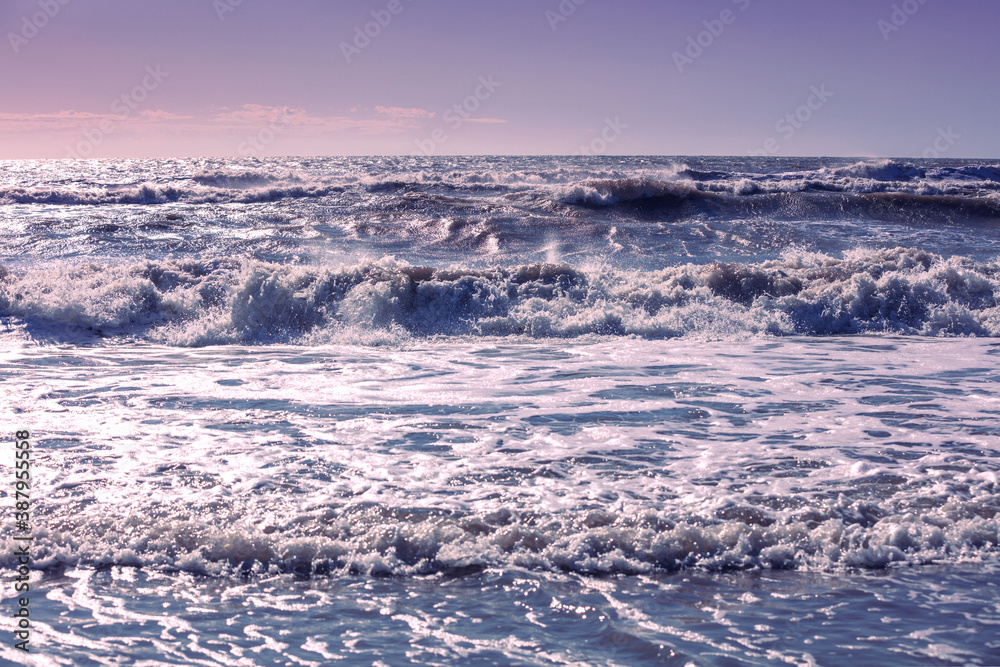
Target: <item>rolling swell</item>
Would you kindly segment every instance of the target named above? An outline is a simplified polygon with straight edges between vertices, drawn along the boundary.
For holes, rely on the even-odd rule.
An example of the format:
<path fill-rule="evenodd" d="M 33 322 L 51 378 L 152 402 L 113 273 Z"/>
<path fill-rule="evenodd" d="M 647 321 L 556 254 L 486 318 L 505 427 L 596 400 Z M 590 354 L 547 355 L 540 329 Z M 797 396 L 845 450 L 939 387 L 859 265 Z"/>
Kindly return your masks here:
<path fill-rule="evenodd" d="M 417 204 L 436 216 L 515 205 L 521 212 L 577 216 L 608 211 L 646 221 L 777 219 L 924 222 L 1000 222 L 1000 165 L 988 163 L 940 166 L 891 160 L 862 161 L 838 167 L 797 168 L 792 164 L 779 164 L 773 171 L 745 162 L 716 160 L 710 164 L 726 168 L 693 167 L 685 164 L 650 165 L 621 169 L 612 164 L 573 162 L 548 165 L 541 160 L 536 164 L 512 163 L 508 166 L 456 161 L 453 169 L 429 170 L 421 162 L 395 162 L 390 169 L 372 164 L 367 171 L 349 170 L 335 162 L 308 165 L 281 161 L 240 165 L 213 164 L 181 165 L 166 175 L 155 172 L 130 174 L 130 183 L 120 183 L 121 173 L 100 169 L 114 163 L 92 165 L 96 172 L 74 181 L 47 179 L 43 174 L 9 181 L 0 186 L 0 204 L 86 206 L 189 204 L 335 204 L 376 216 L 410 213 Z"/>
<path fill-rule="evenodd" d="M 0 315 L 27 328 L 30 335 L 49 336 L 55 331 L 143 339 L 174 345 L 312 343 L 348 335 L 573 337 L 582 335 L 662 337 L 690 336 L 725 339 L 767 335 L 822 335 L 876 333 L 934 336 L 1000 336 L 1000 266 L 959 257 L 944 257 L 916 249 L 856 250 L 839 259 L 816 253 L 788 253 L 779 260 L 744 264 L 690 264 L 657 271 L 590 270 L 554 263 L 480 269 L 403 266 L 392 260 L 326 269 L 227 259 L 208 261 L 150 261 L 128 264 L 59 264 L 54 268 L 0 273 Z"/>
<path fill-rule="evenodd" d="M 221 203 L 251 203 L 326 197 L 343 191 L 343 187 L 324 185 L 276 185 L 264 186 L 261 181 L 257 187 L 240 188 L 216 187 L 189 189 L 174 185 L 145 184 L 113 189 L 97 188 L 68 190 L 49 188 L 28 188 L 22 187 L 0 188 L 0 204 L 49 204 L 86 206 L 126 204 L 131 205 L 150 205 L 174 203 L 204 204 Z M 216 184 L 220 184 L 224 181 L 220 177 Z"/>
<path fill-rule="evenodd" d="M 854 220 L 996 223 L 1000 222 L 1000 192 L 986 192 L 954 185 L 942 186 L 896 187 L 881 181 L 865 184 L 839 182 L 835 180 L 816 180 L 774 181 L 750 178 L 715 180 L 703 175 L 702 181 L 660 181 L 644 178 L 633 178 L 593 181 L 560 188 L 557 196 L 560 203 L 591 209 L 611 209 L 648 218 L 677 220 L 707 216 L 720 219 L 769 218 L 783 220 Z"/>

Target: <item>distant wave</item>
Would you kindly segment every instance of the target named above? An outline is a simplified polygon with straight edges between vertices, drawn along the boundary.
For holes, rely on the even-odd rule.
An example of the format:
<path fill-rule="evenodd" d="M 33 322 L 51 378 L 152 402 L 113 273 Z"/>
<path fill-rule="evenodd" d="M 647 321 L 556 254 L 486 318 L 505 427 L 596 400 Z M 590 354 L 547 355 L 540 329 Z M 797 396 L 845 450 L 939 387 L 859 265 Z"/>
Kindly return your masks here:
<path fill-rule="evenodd" d="M 239 172 L 218 170 L 208 171 L 203 170 L 195 174 L 191 180 L 200 185 L 222 188 L 238 188 L 261 187 L 277 182 L 302 182 L 299 178 L 289 173 L 271 173 L 259 171 L 245 170 Z"/>
<path fill-rule="evenodd" d="M 989 164 L 958 167 L 944 167 L 920 166 L 892 160 L 860 161 L 852 166 L 833 169 L 822 169 L 819 173 L 835 176 L 891 182 L 911 182 L 923 180 L 938 181 L 950 180 L 965 181 L 984 181 L 1000 183 L 1000 164 Z"/>
<path fill-rule="evenodd" d="M 300 185 L 251 187 L 249 180 L 226 183 L 221 178 L 216 180 L 216 188 L 187 189 L 171 185 L 146 184 L 118 189 L 61 189 L 9 187 L 0 189 L 0 204 L 106 205 L 113 204 L 150 205 L 180 202 L 196 204 L 213 203 L 242 203 L 273 202 L 288 199 L 319 198 L 342 192 L 344 188 L 337 186 L 312 186 Z"/>
<path fill-rule="evenodd" d="M 1000 165 L 930 168 L 888 160 L 861 162 L 845 167 L 771 173 L 709 172 L 698 171 L 681 165 L 677 170 L 663 174 L 632 175 L 621 178 L 586 179 L 577 183 L 570 183 L 556 192 L 562 199 L 581 203 L 610 204 L 637 199 L 688 194 L 692 191 L 721 193 L 739 195 L 796 193 L 807 191 L 865 194 L 887 192 L 931 195 L 980 196 L 1000 191 Z M 590 192 L 591 198 L 575 199 L 581 192 Z"/>
<path fill-rule="evenodd" d="M 389 261 L 328 269 L 231 260 L 146 262 L 120 265 L 88 263 L 4 274 L 0 281 L 0 315 L 16 319 L 40 336 L 57 329 L 131 337 L 178 345 L 230 343 L 313 342 L 345 335 L 379 332 L 411 336 L 442 335 L 564 337 L 584 335 L 662 337 L 696 336 L 722 339 L 769 335 L 816 335 L 874 333 L 932 336 L 1000 336 L 1000 266 L 959 257 L 946 258 L 916 249 L 857 250 L 840 259 L 813 253 L 787 253 L 782 259 L 753 264 L 692 264 L 651 272 L 612 270 L 587 271 L 567 265 L 539 264 L 481 270 L 402 266 Z"/>
<path fill-rule="evenodd" d="M 861 173 L 880 178 L 815 178 L 807 175 L 771 177 L 716 179 L 701 173 L 703 180 L 662 181 L 648 178 L 628 178 L 590 181 L 556 187 L 554 198 L 562 204 L 594 208 L 614 208 L 651 216 L 681 219 L 706 215 L 723 219 L 765 217 L 781 219 L 833 220 L 840 219 L 902 221 L 1000 222 L 1000 188 L 992 189 L 994 182 L 977 181 L 975 185 L 953 181 L 934 183 L 928 181 L 912 182 L 898 165 L 877 167 L 870 172 L 865 164 L 834 172 Z"/>
<path fill-rule="evenodd" d="M 956 167 L 936 167 L 889 160 L 859 162 L 845 167 L 758 173 L 694 169 L 681 163 L 670 168 L 556 168 L 549 173 L 510 168 L 429 171 L 417 169 L 374 174 L 337 172 L 304 176 L 278 163 L 265 168 L 199 169 L 190 175 L 127 185 L 95 182 L 11 184 L 0 187 L 0 204 L 112 205 L 117 204 L 150 205 L 177 203 L 275 203 L 298 200 L 350 197 L 350 203 L 375 208 L 381 213 L 410 210 L 414 197 L 425 197 L 444 215 L 450 206 L 493 206 L 514 204 L 543 213 L 569 209 L 609 209 L 672 221 L 709 216 L 724 219 L 767 216 L 783 219 L 866 219 L 889 220 L 1000 221 L 1000 165 L 983 163 Z"/>
<path fill-rule="evenodd" d="M 622 203 L 650 200 L 680 201 L 693 196 L 707 196 L 693 186 L 684 182 L 662 181 L 645 178 L 625 178 L 593 181 L 562 187 L 559 192 L 559 199 L 565 203 L 598 206 L 609 206 Z"/>
<path fill-rule="evenodd" d="M 927 169 L 889 160 L 880 160 L 872 162 L 862 162 L 846 167 L 824 171 L 838 177 L 847 177 L 892 182 L 902 182 L 926 178 Z"/>

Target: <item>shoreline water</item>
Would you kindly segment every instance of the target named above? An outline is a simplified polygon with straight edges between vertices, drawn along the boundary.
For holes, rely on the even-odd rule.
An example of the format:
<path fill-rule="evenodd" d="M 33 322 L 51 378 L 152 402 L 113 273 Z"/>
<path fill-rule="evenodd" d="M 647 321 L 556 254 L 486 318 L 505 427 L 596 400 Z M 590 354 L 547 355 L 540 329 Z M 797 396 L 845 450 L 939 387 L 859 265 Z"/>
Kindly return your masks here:
<path fill-rule="evenodd" d="M 997 623 L 1000 327 L 1000 232 L 989 204 L 1000 191 L 1000 174 L 985 160 L 840 163 L 723 159 L 505 159 L 382 160 L 152 161 L 135 164 L 87 163 L 57 198 L 34 162 L 4 173 L 3 193 L 34 188 L 31 201 L 0 207 L 5 274 L 0 277 L 0 370 L 14 423 L 32 432 L 32 619 L 39 664 L 110 664 L 120 656 L 153 664 L 242 664 L 335 661 L 518 664 L 822 664 L 833 659 L 869 664 L 988 664 L 1000 651 L 989 630 Z M 815 208 L 860 197 L 865 206 Z"/>
<path fill-rule="evenodd" d="M 671 664 L 808 665 L 853 660 L 866 664 L 993 665 L 1000 650 L 990 633 L 996 622 L 997 562 L 985 566 L 924 566 L 831 575 L 785 571 L 718 574 L 688 572 L 637 577 L 586 578 L 570 574 L 544 578 L 533 572 L 491 571 L 459 577 L 304 579 L 289 576 L 226 582 L 190 575 L 123 568 L 76 570 L 42 579 L 38 593 L 47 599 L 36 616 L 38 651 L 54 664 L 99 664 L 122 655 L 157 655 L 157 664 L 230 663 L 251 659 L 255 664 L 276 664 L 290 659 L 317 666 L 331 661 L 436 664 L 462 661 L 486 664 Z M 0 657 L 37 665 L 14 654 L 4 645 Z"/>

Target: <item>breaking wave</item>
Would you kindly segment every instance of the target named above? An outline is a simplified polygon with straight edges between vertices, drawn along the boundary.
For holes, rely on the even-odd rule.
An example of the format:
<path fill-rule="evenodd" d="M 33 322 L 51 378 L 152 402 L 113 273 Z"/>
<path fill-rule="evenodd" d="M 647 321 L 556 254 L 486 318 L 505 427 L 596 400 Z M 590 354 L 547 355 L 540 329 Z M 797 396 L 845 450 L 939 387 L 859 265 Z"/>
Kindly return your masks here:
<path fill-rule="evenodd" d="M 592 208 L 617 208 L 676 218 L 711 216 L 726 219 L 769 217 L 781 219 L 835 220 L 844 218 L 901 221 L 925 220 L 930 222 L 953 221 L 1000 222 L 1000 168 L 989 167 L 943 170 L 936 179 L 928 177 L 926 169 L 890 162 L 860 163 L 847 168 L 762 175 L 697 172 L 687 169 L 679 171 L 676 179 L 666 180 L 650 177 L 591 180 L 554 187 L 554 197 L 559 203 Z"/>
<path fill-rule="evenodd" d="M 199 185 L 222 188 L 239 188 L 262 187 L 278 181 L 294 182 L 301 182 L 300 178 L 290 173 L 275 173 L 247 170 L 237 172 L 217 170 L 213 171 L 201 170 L 190 179 Z"/>
<path fill-rule="evenodd" d="M 691 264 L 650 272 L 609 269 L 584 269 L 563 264 L 537 264 L 479 270 L 406 266 L 391 260 L 325 269 L 229 259 L 154 261 L 120 264 L 84 263 L 0 273 L 0 315 L 16 320 L 41 337 L 59 331 L 135 338 L 175 345 L 315 343 L 347 333 L 382 332 L 410 336 L 436 335 L 566 337 L 585 335 L 732 339 L 769 335 L 818 335 L 884 333 L 927 336 L 1000 336 L 1000 266 L 957 256 L 945 257 L 916 249 L 897 248 L 890 250 L 855 250 L 840 259 L 817 253 L 788 251 L 781 259 L 749 264 Z"/>
<path fill-rule="evenodd" d="M 772 173 L 699 170 L 683 165 L 622 169 L 583 164 L 546 170 L 517 168 L 430 170 L 400 163 L 395 169 L 366 174 L 335 169 L 295 171 L 293 165 L 257 165 L 253 168 L 203 168 L 146 182 L 112 184 L 110 175 L 72 183 L 64 181 L 11 183 L 0 188 L 1 204 L 132 205 L 290 202 L 295 200 L 332 198 L 338 204 L 356 205 L 367 201 L 381 213 L 407 210 L 411 197 L 451 197 L 479 207 L 513 202 L 550 213 L 554 205 L 563 214 L 567 208 L 634 209 L 669 219 L 712 217 L 735 219 L 764 216 L 817 220 L 852 218 L 888 220 L 1000 220 L 1000 164 L 977 164 L 949 167 L 919 166 L 894 160 L 876 160 L 840 167 L 777 171 Z"/>

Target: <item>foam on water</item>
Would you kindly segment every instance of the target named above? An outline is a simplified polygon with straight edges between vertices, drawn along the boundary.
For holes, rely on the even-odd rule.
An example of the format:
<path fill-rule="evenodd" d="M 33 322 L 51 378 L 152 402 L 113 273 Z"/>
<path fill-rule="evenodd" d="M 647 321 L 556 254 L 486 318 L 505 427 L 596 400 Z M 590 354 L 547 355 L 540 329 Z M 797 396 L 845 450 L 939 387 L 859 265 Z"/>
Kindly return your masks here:
<path fill-rule="evenodd" d="M 33 431 L 31 592 L 36 664 L 324 664 L 341 657 L 372 663 L 683 664 L 708 660 L 757 665 L 911 661 L 984 664 L 999 650 L 990 632 L 997 622 L 1000 329 L 1000 167 L 994 161 L 610 157 L 432 157 L 57 161 L 0 163 L 0 367 L 9 422 Z M 3 516 L 0 567 L 14 567 L 12 514 Z"/>
<path fill-rule="evenodd" d="M 41 567 L 131 565 L 215 574 L 265 572 L 422 574 L 508 567 L 593 573 L 634 573 L 692 568 L 878 568 L 897 563 L 961 562 L 995 556 L 998 542 L 996 415 L 999 411 L 995 344 L 973 340 L 795 339 L 772 343 L 670 344 L 666 342 L 577 343 L 556 349 L 523 344 L 458 342 L 383 351 L 356 347 L 176 350 L 97 348 L 70 355 L 30 348 L 6 352 L 4 367 L 20 377 L 11 399 L 45 435 L 46 461 L 39 468 L 35 558 Z"/>

